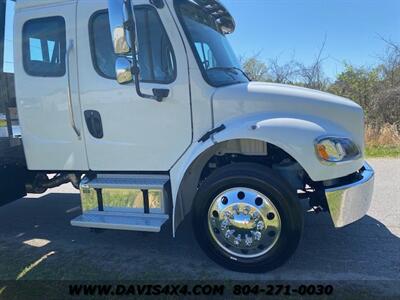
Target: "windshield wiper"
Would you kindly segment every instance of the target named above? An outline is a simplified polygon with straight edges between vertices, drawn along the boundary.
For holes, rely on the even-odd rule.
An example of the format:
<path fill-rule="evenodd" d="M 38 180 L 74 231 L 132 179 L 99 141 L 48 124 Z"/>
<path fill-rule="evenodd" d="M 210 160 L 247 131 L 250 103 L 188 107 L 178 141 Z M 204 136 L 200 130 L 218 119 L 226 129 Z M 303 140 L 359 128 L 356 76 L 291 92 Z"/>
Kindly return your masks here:
<path fill-rule="evenodd" d="M 207 71 L 218 70 L 226 71 L 232 73 L 236 75 L 238 75 L 237 71 L 241 72 L 249 81 L 251 81 L 245 72 L 241 69 L 237 67 L 233 67 L 234 66 L 230 67 L 215 67 L 208 69 L 207 70 Z"/>

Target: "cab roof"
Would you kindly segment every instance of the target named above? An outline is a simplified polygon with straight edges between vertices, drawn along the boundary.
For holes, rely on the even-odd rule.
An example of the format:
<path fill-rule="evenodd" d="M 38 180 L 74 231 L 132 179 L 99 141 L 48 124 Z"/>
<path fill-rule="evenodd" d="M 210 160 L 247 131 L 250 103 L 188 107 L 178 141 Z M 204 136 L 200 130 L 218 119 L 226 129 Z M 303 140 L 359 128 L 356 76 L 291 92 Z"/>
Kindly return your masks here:
<path fill-rule="evenodd" d="M 16 9 L 20 9 L 36 7 L 52 5 L 56 4 L 69 3 L 74 3 L 77 1 L 75 0 L 16 0 Z"/>

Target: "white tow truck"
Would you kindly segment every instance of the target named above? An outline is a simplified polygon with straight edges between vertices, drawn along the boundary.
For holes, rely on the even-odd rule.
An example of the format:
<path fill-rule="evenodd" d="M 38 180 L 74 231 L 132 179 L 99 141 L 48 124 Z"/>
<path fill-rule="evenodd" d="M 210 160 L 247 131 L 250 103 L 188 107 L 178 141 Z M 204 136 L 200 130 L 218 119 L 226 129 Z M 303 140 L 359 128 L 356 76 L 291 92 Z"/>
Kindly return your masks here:
<path fill-rule="evenodd" d="M 213 260 L 229 269 L 250 272 L 264 272 L 282 265 L 294 252 L 302 236 L 304 212 L 301 204 L 302 200 L 310 200 L 310 209 L 328 211 L 335 227 L 342 227 L 356 221 L 365 215 L 370 205 L 373 190 L 374 172 L 364 159 L 364 116 L 361 107 L 350 100 L 325 93 L 299 87 L 250 81 L 241 69 L 226 37 L 235 31 L 235 20 L 218 0 L 18 0 L 15 9 L 14 48 L 16 99 L 26 166 L 16 177 L 26 193 L 44 193 L 46 189 L 70 182 L 81 191 L 82 214 L 70 222 L 74 226 L 104 229 L 158 232 L 169 223 L 173 236 L 186 216 L 191 215 L 194 233 L 201 247 Z M 12 194 L 11 187 L 4 172 L 2 189 Z"/>

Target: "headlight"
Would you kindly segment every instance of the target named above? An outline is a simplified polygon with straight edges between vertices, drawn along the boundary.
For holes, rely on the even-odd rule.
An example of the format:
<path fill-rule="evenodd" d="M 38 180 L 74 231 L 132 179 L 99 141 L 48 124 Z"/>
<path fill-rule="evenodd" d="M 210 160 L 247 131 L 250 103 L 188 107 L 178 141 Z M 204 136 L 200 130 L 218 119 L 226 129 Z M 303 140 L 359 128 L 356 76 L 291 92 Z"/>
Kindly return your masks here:
<path fill-rule="evenodd" d="M 316 141 L 316 146 L 315 144 L 317 156 L 322 160 L 328 162 L 340 162 L 360 158 L 361 152 L 358 146 L 348 138 L 328 137 L 322 137 Z"/>

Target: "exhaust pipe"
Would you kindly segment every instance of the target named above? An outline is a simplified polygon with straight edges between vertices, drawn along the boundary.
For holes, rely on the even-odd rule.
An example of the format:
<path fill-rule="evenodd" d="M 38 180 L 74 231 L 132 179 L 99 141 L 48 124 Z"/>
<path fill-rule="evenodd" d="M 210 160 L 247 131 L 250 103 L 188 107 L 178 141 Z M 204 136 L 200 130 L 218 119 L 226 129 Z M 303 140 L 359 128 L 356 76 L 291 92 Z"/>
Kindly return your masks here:
<path fill-rule="evenodd" d="M 26 189 L 27 193 L 41 194 L 45 192 L 49 189 L 57 187 L 65 184 L 70 183 L 77 189 L 79 189 L 80 180 L 80 176 L 76 174 L 58 174 L 49 180 L 48 175 L 41 173 L 36 175 L 32 183 L 26 184 Z"/>

